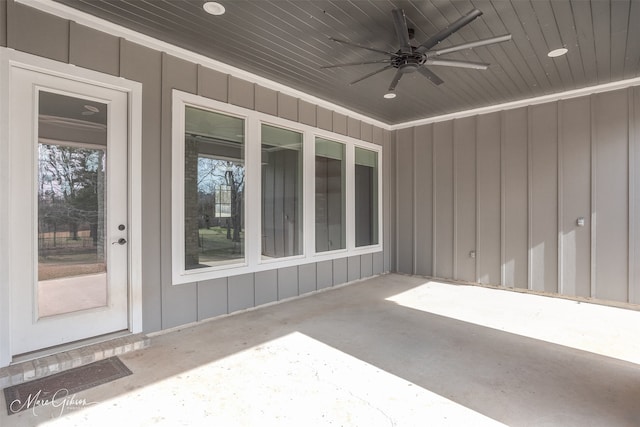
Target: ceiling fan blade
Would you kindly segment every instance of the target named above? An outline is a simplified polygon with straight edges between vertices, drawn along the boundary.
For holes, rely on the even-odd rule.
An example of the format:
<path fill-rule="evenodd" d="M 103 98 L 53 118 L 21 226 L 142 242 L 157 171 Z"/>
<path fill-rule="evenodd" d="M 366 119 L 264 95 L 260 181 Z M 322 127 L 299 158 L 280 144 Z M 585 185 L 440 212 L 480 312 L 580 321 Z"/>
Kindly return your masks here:
<path fill-rule="evenodd" d="M 392 65 L 387 65 L 389 66 L 383 67 L 383 68 L 370 73 L 360 78 L 349 83 L 351 85 L 355 84 L 363 80 L 373 76 L 388 69 L 392 68 Z"/>
<path fill-rule="evenodd" d="M 461 44 L 449 47 L 444 49 L 434 50 L 427 52 L 427 57 L 439 56 L 445 54 L 456 52 L 462 50 L 469 49 L 481 46 L 497 43 L 503 42 L 511 40 L 512 36 L 510 33 L 505 35 L 499 36 L 480 40 Z"/>
<path fill-rule="evenodd" d="M 390 92 L 394 91 L 397 84 L 403 75 L 403 73 L 398 69 L 389 87 L 388 91 Z"/>
<path fill-rule="evenodd" d="M 388 63 L 392 61 L 389 59 L 382 59 L 380 60 L 371 61 L 355 62 L 347 63 L 335 64 L 322 66 L 319 68 L 324 69 L 326 69 L 340 67 L 346 66 L 363 65 L 369 64 L 384 63 Z"/>
<path fill-rule="evenodd" d="M 426 65 L 430 65 L 445 66 L 465 68 L 486 70 L 490 64 L 486 63 L 470 61 L 466 61 L 443 59 L 427 59 L 425 62 Z"/>
<path fill-rule="evenodd" d="M 425 67 L 423 66 L 422 66 L 417 69 L 419 73 L 426 77 L 428 79 L 434 84 L 436 85 L 440 85 L 445 82 L 434 73 Z"/>
<path fill-rule="evenodd" d="M 401 9 L 394 9 L 392 11 L 394 26 L 400 47 L 400 51 L 403 53 L 411 53 L 412 49 L 410 45 L 409 34 L 404 11 Z"/>
<path fill-rule="evenodd" d="M 442 30 L 435 35 L 428 39 L 427 41 L 417 48 L 417 52 L 423 53 L 429 50 L 436 45 L 463 27 L 467 25 L 471 22 L 478 17 L 482 15 L 481 11 L 477 9 L 473 9 L 472 11 L 457 20 L 453 23 Z"/>
<path fill-rule="evenodd" d="M 364 49 L 375 52 L 381 53 L 387 55 L 398 56 L 398 54 L 391 52 L 381 50 L 369 47 L 354 43 L 348 41 L 330 37 L 329 39 L 336 42 Z"/>

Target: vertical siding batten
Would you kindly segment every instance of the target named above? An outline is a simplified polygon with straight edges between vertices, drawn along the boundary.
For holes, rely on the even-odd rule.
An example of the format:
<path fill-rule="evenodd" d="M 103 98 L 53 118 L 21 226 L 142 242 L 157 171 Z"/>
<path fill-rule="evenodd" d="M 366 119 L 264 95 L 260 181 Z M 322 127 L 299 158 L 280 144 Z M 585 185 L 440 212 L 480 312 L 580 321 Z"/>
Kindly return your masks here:
<path fill-rule="evenodd" d="M 357 280 L 361 278 L 360 273 L 361 275 L 361 256 L 357 255 L 347 257 L 347 281 L 350 282 Z"/>
<path fill-rule="evenodd" d="M 310 263 L 298 266 L 298 292 L 300 296 L 307 293 L 312 292 L 317 290 L 317 263 Z"/>
<path fill-rule="evenodd" d="M 278 116 L 279 111 L 278 98 L 278 94 L 276 91 L 264 87 L 259 85 L 253 85 L 254 88 L 255 110 L 260 112 L 274 116 Z"/>
<path fill-rule="evenodd" d="M 333 115 L 332 111 L 322 107 L 318 106 L 316 108 L 316 117 L 317 127 L 324 130 L 333 131 Z"/>
<path fill-rule="evenodd" d="M 278 274 L 277 270 L 266 270 L 268 271 L 256 272 L 254 276 L 255 283 L 254 287 L 255 297 L 254 295 L 255 304 L 258 305 L 273 302 L 278 300 Z"/>
<path fill-rule="evenodd" d="M 159 215 L 161 204 L 161 153 L 162 91 L 162 54 L 158 52 L 121 39 L 120 50 L 120 73 L 121 77 L 143 83 L 142 114 L 142 156 L 145 160 L 142 165 L 142 205 L 144 221 L 142 223 L 142 251 L 146 255 L 141 261 L 142 284 L 143 328 L 144 332 L 154 332 L 162 329 L 162 290 L 160 285 L 162 278 L 161 265 L 161 220 Z"/>
<path fill-rule="evenodd" d="M 527 228 L 527 289 L 533 290 L 533 273 L 532 269 L 533 259 L 533 249 L 531 244 L 533 240 L 532 236 L 533 230 L 533 150 L 532 145 L 533 141 L 532 134 L 533 130 L 532 119 L 532 106 L 528 106 L 527 109 L 527 165 L 527 216 L 528 214 Z"/>
<path fill-rule="evenodd" d="M 506 120 L 505 121 L 506 112 L 502 111 L 500 114 L 500 169 L 500 217 L 501 223 L 500 227 L 501 231 L 500 236 L 500 284 L 503 286 L 507 286 L 506 279 L 506 249 L 506 214 L 505 179 L 506 181 L 505 170 Z"/>
<path fill-rule="evenodd" d="M 633 253 L 630 257 L 633 268 L 633 271 L 629 296 L 629 302 L 635 304 L 640 304 L 640 227 L 638 227 L 638 221 L 640 221 L 640 190 L 640 172 L 639 168 L 640 162 L 640 91 L 638 87 L 634 87 L 631 95 L 633 102 L 630 117 L 630 137 L 633 154 L 633 173 L 633 191 L 631 193 L 632 201 L 634 208 L 630 221 L 633 225 L 633 230 L 631 236 L 633 244 Z"/>
<path fill-rule="evenodd" d="M 198 95 L 208 98 L 227 103 L 228 102 L 229 76 L 225 74 L 198 64 L 198 77 L 197 90 Z"/>
<path fill-rule="evenodd" d="M 298 120 L 300 123 L 315 127 L 317 122 L 316 114 L 316 106 L 310 103 L 303 100 L 298 100 Z"/>
<path fill-rule="evenodd" d="M 529 273 L 531 289 L 553 293 L 558 293 L 557 274 L 558 241 L 557 194 L 557 177 L 558 173 L 557 162 L 557 101 L 530 107 L 529 114 L 530 179 L 529 216 L 529 242 L 530 260 Z"/>
<path fill-rule="evenodd" d="M 528 223 L 529 219 L 528 204 L 528 163 L 527 152 L 528 148 L 527 111 L 525 107 L 504 112 L 506 129 L 505 140 L 505 225 L 506 229 L 505 238 L 505 248 L 506 258 L 505 263 L 506 285 L 521 288 L 528 288 Z"/>
<path fill-rule="evenodd" d="M 449 121 L 434 124 L 434 130 L 435 134 L 434 139 L 435 157 L 434 164 L 438 165 L 435 169 L 436 175 L 436 181 L 434 197 L 436 201 L 436 227 L 434 227 L 434 235 L 437 242 L 437 250 L 438 254 L 436 258 L 437 263 L 434 267 L 437 271 L 437 277 L 453 278 L 453 231 L 454 227 L 453 206 L 454 195 L 453 190 L 453 123 Z"/>
<path fill-rule="evenodd" d="M 412 269 L 411 274 L 416 274 L 417 270 L 417 244 L 416 231 L 418 226 L 417 209 L 417 183 L 416 174 L 417 168 L 416 153 L 417 149 L 416 148 L 417 143 L 416 136 L 416 128 L 412 128 L 412 144 L 411 146 L 412 152 L 412 201 L 411 207 L 412 215 Z"/>
<path fill-rule="evenodd" d="M 197 307 L 198 311 L 197 316 L 198 321 L 228 313 L 228 299 L 227 278 L 221 278 L 197 282 Z"/>
<path fill-rule="evenodd" d="M 475 263 L 474 282 L 480 282 L 480 262 L 478 257 L 481 245 L 480 237 L 480 212 L 479 193 L 480 189 L 479 178 L 479 154 L 478 145 L 480 121 L 476 115 L 475 120 L 475 137 L 474 144 L 476 149 L 474 158 L 475 164 L 475 241 Z"/>
<path fill-rule="evenodd" d="M 564 275 L 564 264 L 563 260 L 564 248 L 564 243 L 563 238 L 564 232 L 563 189 L 563 169 L 562 169 L 564 157 L 563 156 L 563 128 L 562 101 L 558 101 L 558 104 L 556 112 L 557 122 L 556 136 L 557 140 L 557 224 L 557 263 L 558 267 L 557 272 L 558 294 L 565 294 L 565 284 L 563 279 Z"/>
<path fill-rule="evenodd" d="M 628 256 L 627 265 L 628 269 L 627 300 L 630 302 L 635 299 L 634 291 L 635 271 L 635 236 L 636 232 L 635 221 L 635 172 L 636 174 L 635 161 L 634 132 L 633 121 L 635 116 L 634 105 L 634 91 L 632 87 L 627 89 L 628 118 L 627 141 L 628 163 L 628 222 L 627 226 L 628 230 Z"/>
<path fill-rule="evenodd" d="M 431 191 L 432 197 L 432 246 L 431 250 L 432 256 L 432 276 L 437 277 L 437 236 L 436 229 L 437 225 L 436 220 L 437 205 L 436 188 L 437 183 L 436 178 L 437 171 L 436 168 L 436 161 L 435 124 L 430 125 L 431 135 L 431 166 L 432 176 L 431 181 L 432 187 Z"/>
<path fill-rule="evenodd" d="M 432 179 L 433 175 L 433 158 L 432 125 L 423 125 L 416 128 L 414 137 L 415 151 L 415 174 L 416 179 L 415 192 L 415 208 L 414 212 L 415 222 L 414 234 L 415 238 L 415 274 L 426 276 L 433 275 L 432 265 L 433 217 L 432 219 L 433 189 Z"/>
<path fill-rule="evenodd" d="M 625 89 L 595 95 L 596 165 L 596 208 L 595 213 L 597 217 L 596 274 L 596 297 L 600 299 L 619 301 L 628 301 L 628 294 L 629 206 L 628 190 L 629 178 L 629 126 L 628 93 Z"/>
<path fill-rule="evenodd" d="M 238 106 L 252 110 L 255 110 L 255 89 L 254 84 L 231 75 L 230 74 L 228 82 L 229 86 L 228 91 L 229 103 Z"/>
<path fill-rule="evenodd" d="M 476 246 L 477 250 L 476 259 L 476 267 L 478 271 L 478 282 L 488 284 L 502 284 L 502 266 L 501 249 L 503 215 L 502 198 L 501 194 L 503 169 L 501 165 L 502 115 L 499 111 L 477 117 L 476 145 L 477 205 L 476 212 Z"/>
<path fill-rule="evenodd" d="M 348 119 L 346 115 L 333 111 L 332 114 L 332 122 L 333 126 L 332 131 L 338 134 L 347 136 L 347 123 Z"/>
<path fill-rule="evenodd" d="M 277 268 L 278 296 L 278 300 L 280 300 L 294 297 L 299 295 L 298 267 L 296 266 Z"/>
<path fill-rule="evenodd" d="M 595 147 L 596 142 L 595 135 L 595 114 L 594 101 L 595 95 L 589 96 L 590 118 L 590 137 L 591 159 L 591 210 L 590 214 L 591 218 L 591 256 L 590 265 L 591 269 L 590 286 L 591 284 L 589 297 L 596 297 L 596 280 L 597 266 L 596 262 L 597 254 L 596 250 L 597 236 L 597 232 L 596 234 L 598 219 L 596 213 L 596 198 L 597 194 L 596 190 L 597 168 L 597 153 Z"/>
<path fill-rule="evenodd" d="M 453 228 L 452 233 L 452 278 L 459 279 L 457 270 L 458 262 L 458 201 L 458 181 L 457 152 L 458 138 L 457 125 L 460 121 L 460 119 L 454 119 L 452 122 L 452 185 L 452 224 Z"/>
<path fill-rule="evenodd" d="M 454 278 L 470 282 L 475 281 L 476 273 L 476 260 L 470 253 L 476 251 L 476 171 L 475 167 L 477 155 L 476 144 L 476 126 L 477 116 L 457 119 L 454 123 L 454 179 L 455 183 L 454 200 L 454 217 L 455 221 L 454 236 L 455 245 L 454 249 L 455 271 Z"/>
<path fill-rule="evenodd" d="M 629 287 L 628 294 L 630 303 L 637 304 L 640 302 L 640 275 L 639 251 L 640 235 L 638 227 L 638 223 L 640 220 L 640 196 L 638 193 L 640 190 L 640 178 L 639 174 L 640 152 L 638 144 L 639 140 L 638 135 L 638 126 L 640 122 L 640 112 L 639 108 L 640 94 L 637 87 L 627 89 L 627 94 L 629 106 L 629 127 L 628 131 L 629 139 Z"/>
<path fill-rule="evenodd" d="M 395 188 L 396 184 L 395 133 L 384 130 L 380 130 L 380 132 L 374 132 L 373 139 L 375 143 L 377 135 L 381 134 L 381 140 L 383 147 L 383 167 L 386 172 L 385 176 L 388 178 L 383 181 L 383 204 L 386 214 L 386 219 L 384 223 L 384 248 L 385 271 L 396 271 L 395 255 L 396 251 L 395 234 L 395 225 L 396 219 L 395 210 L 396 204 L 395 200 L 396 194 L 391 190 Z"/>
<path fill-rule="evenodd" d="M 348 259 L 346 258 L 333 259 L 333 285 L 335 286 L 348 282 Z"/>
<path fill-rule="evenodd" d="M 413 274 L 415 268 L 413 263 L 414 257 L 413 251 L 414 245 L 414 214 L 414 187 L 415 177 L 413 168 L 414 158 L 414 128 L 402 129 L 396 133 L 396 158 L 399 166 L 396 171 L 396 213 L 397 217 L 396 228 L 396 245 L 397 250 L 396 263 L 398 271 L 409 274 Z"/>
<path fill-rule="evenodd" d="M 162 327 L 165 329 L 197 321 L 197 283 L 192 283 L 176 286 L 172 284 L 172 256 L 170 248 L 173 243 L 171 233 L 172 222 L 171 215 L 171 174 L 163 172 L 160 176 L 161 196 L 160 216 L 161 220 L 161 252 L 162 312 Z M 161 150 L 160 154 L 161 170 L 171 171 L 172 133 L 172 90 L 177 89 L 194 94 L 197 89 L 197 68 L 194 64 L 163 53 L 162 58 L 162 90 L 161 99 L 162 111 L 161 134 Z"/>
<path fill-rule="evenodd" d="M 297 122 L 299 121 L 299 114 L 298 99 L 280 92 L 277 92 L 277 107 L 276 105 L 277 114 L 274 114 L 282 118 Z"/>
<path fill-rule="evenodd" d="M 322 261 L 316 264 L 316 286 L 318 290 L 333 286 L 333 262 L 330 260 L 326 261 Z"/>
<path fill-rule="evenodd" d="M 562 213 L 560 225 L 561 241 L 560 249 L 561 259 L 561 282 L 564 294 L 574 296 L 591 297 L 591 266 L 592 190 L 591 121 L 590 97 L 582 97 L 558 102 L 558 109 L 562 120 L 559 124 L 559 166 L 561 170 L 559 181 L 561 198 L 559 203 Z M 576 224 L 579 217 L 585 218 L 585 225 L 581 227 Z"/>
<path fill-rule="evenodd" d="M 232 276 L 228 278 L 228 309 L 229 313 L 253 307 L 255 306 L 255 277 L 254 273 L 241 274 L 243 275 Z M 184 286 L 183 284 L 178 287 Z"/>

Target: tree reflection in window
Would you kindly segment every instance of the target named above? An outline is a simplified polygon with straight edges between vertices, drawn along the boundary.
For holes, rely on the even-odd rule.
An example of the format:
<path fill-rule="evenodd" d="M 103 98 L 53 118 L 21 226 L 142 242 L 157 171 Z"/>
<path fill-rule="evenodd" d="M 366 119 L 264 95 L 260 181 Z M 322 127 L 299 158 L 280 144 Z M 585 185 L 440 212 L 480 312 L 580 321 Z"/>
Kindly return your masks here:
<path fill-rule="evenodd" d="M 244 190 L 245 178 L 244 155 L 244 121 L 238 118 L 186 106 L 185 147 L 185 270 L 201 268 L 238 261 L 244 259 Z"/>

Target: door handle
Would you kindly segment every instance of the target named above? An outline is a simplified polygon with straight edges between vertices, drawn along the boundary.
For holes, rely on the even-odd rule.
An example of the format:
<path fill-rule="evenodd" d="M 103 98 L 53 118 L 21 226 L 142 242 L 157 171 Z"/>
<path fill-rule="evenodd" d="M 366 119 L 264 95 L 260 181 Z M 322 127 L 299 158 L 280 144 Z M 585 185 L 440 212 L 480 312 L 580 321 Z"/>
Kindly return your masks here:
<path fill-rule="evenodd" d="M 121 238 L 119 239 L 115 242 L 111 243 L 113 244 L 116 244 L 123 245 L 127 243 L 127 240 L 125 238 Z"/>

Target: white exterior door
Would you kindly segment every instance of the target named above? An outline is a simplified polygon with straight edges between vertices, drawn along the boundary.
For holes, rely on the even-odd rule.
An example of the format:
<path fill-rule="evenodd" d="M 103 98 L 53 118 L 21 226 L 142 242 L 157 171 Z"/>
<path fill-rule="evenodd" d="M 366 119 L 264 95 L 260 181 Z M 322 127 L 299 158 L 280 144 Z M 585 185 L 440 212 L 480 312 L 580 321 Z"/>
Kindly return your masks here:
<path fill-rule="evenodd" d="M 16 355 L 129 328 L 128 307 L 128 177 L 128 96 L 125 92 L 12 66 L 10 73 L 9 146 L 9 220 L 11 315 L 11 354 Z"/>

